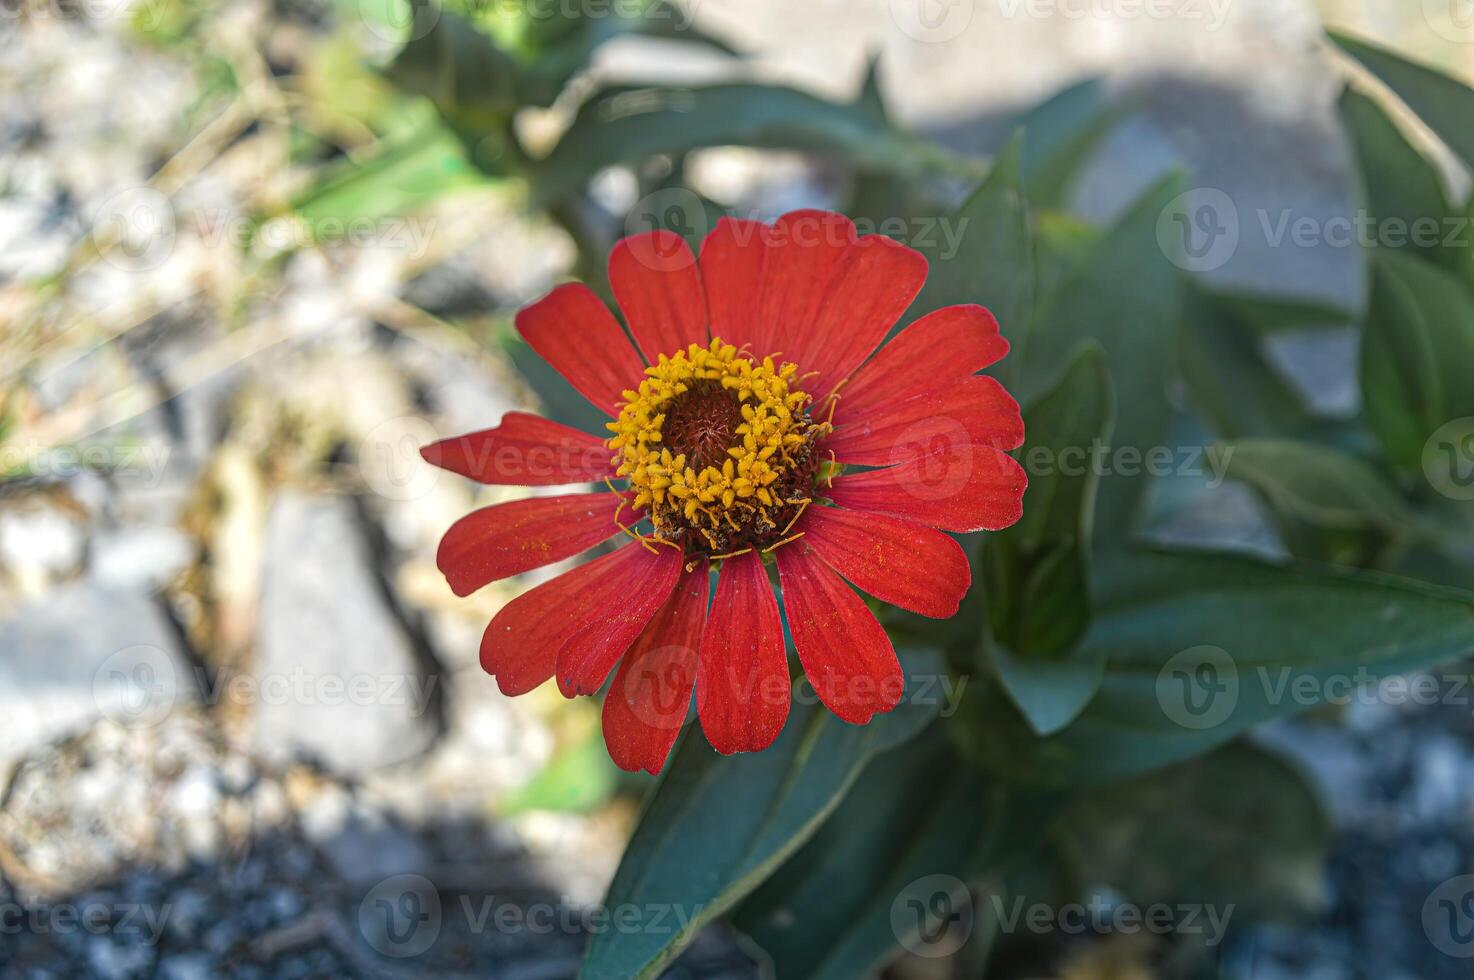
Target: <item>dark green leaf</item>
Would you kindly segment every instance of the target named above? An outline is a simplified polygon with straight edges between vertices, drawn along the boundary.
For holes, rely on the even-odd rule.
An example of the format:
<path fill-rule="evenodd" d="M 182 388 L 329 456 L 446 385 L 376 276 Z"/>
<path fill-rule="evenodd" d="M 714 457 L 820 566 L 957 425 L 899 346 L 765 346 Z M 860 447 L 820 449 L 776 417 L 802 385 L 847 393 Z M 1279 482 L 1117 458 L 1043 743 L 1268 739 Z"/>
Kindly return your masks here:
<path fill-rule="evenodd" d="M 1205 751 L 1254 725 L 1351 694 L 1350 685 L 1450 661 L 1474 651 L 1474 595 L 1372 573 L 1354 573 L 1308 565 L 1274 565 L 1236 556 L 1200 553 L 1131 551 L 1097 557 L 1093 578 L 1094 618 L 1083 646 L 1104 650 L 1108 669 L 1096 696 L 1073 724 L 1049 738 L 1038 738 L 1000 690 L 973 690 L 954 719 L 954 732 L 974 759 L 1010 777 L 1028 782 L 1066 787 L 1140 773 Z"/>
<path fill-rule="evenodd" d="M 1193 287 L 1188 294 L 1186 321 L 1179 348 L 1182 377 L 1195 404 L 1219 433 L 1230 438 L 1300 431 L 1311 422 L 1301 397 L 1269 360 L 1254 326 L 1232 305 L 1203 290 Z"/>
<path fill-rule="evenodd" d="M 871 757 L 913 738 L 936 714 L 937 706 L 906 702 L 863 728 L 844 724 L 808 698 L 795 702 L 783 732 L 773 746 L 762 752 L 725 758 L 718 756 L 695 730 L 688 731 L 649 800 L 608 893 L 606 907 L 659 910 L 670 928 L 603 931 L 592 938 L 580 976 L 592 980 L 655 977 L 704 924 L 725 912 L 762 883 L 811 836 L 835 808 Z M 935 657 L 919 670 L 935 677 L 941 664 Z"/>
<path fill-rule="evenodd" d="M 1438 71 L 1410 61 L 1388 50 L 1336 32 L 1330 32 L 1331 39 L 1385 83 L 1470 167 L 1474 167 L 1474 128 L 1469 125 L 1474 117 L 1474 90 Z"/>
<path fill-rule="evenodd" d="M 1211 297 L 1213 304 L 1231 315 L 1239 322 L 1260 334 L 1271 334 L 1285 330 L 1342 327 L 1350 326 L 1356 318 L 1357 312 L 1330 304 L 1323 300 L 1308 297 L 1202 290 L 1201 285 L 1198 290 Z"/>
<path fill-rule="evenodd" d="M 1463 282 L 1438 267 L 1415 258 L 1383 250 L 1374 255 L 1372 301 L 1364 331 L 1361 374 L 1362 392 L 1368 418 L 1393 466 L 1412 472 L 1419 472 L 1427 439 L 1448 421 L 1474 415 L 1474 384 L 1470 384 L 1470 365 L 1474 365 L 1474 296 Z"/>
<path fill-rule="evenodd" d="M 951 878 L 958 883 L 1006 870 L 1040 843 L 1056 803 L 1013 793 L 980 773 L 964 769 L 936 731 L 874 758 L 844 801 L 810 842 L 742 905 L 735 922 L 772 958 L 778 980 L 794 977 L 841 980 L 871 975 L 905 943 L 915 949 L 920 937 L 904 928 L 916 925 L 916 917 L 894 911 L 910 897 L 925 886 Z M 939 941 L 953 940 L 942 929 Z"/>
<path fill-rule="evenodd" d="M 1059 92 L 1023 115 L 1015 125 L 1024 132 L 1025 144 L 1023 170 L 1028 199 L 1036 209 L 1064 207 L 1066 195 L 1081 169 L 1123 113 L 1106 95 L 1103 83 L 1098 79 L 1086 79 Z"/>
<path fill-rule="evenodd" d="M 1110 886 L 1143 907 L 1159 903 L 1204 905 L 1243 918 L 1310 912 L 1321 898 L 1321 876 L 1331 833 L 1328 817 L 1302 775 L 1276 755 L 1239 740 L 1196 759 L 1149 775 L 1095 789 L 1074 803 L 1059 822 L 1061 846 L 1074 866 L 1074 874 L 1087 887 Z"/>
<path fill-rule="evenodd" d="M 931 262 L 927 284 L 909 312 L 912 319 L 945 306 L 976 303 L 987 307 L 997 317 L 1004 335 L 1017 345 L 1027 328 L 1033 295 L 1033 257 L 1026 202 L 1021 189 L 1022 137 L 1017 135 L 994 161 L 993 170 L 957 212 L 947 217 L 955 237 L 960 236 L 954 252 L 942 243 L 917 244 Z M 1017 351 L 1004 365 L 1007 371 L 1019 356 Z"/>
<path fill-rule="evenodd" d="M 410 38 L 386 72 L 391 81 L 408 92 L 429 98 L 449 121 L 460 130 L 498 131 L 517 108 L 516 66 L 512 58 L 472 24 L 453 13 L 428 5 L 416 7 L 416 23 Z M 418 25 L 420 18 L 434 17 L 432 25 L 425 29 Z"/>
<path fill-rule="evenodd" d="M 1378 530 L 1394 537 L 1413 532 L 1415 520 L 1401 497 L 1377 470 L 1361 459 L 1332 448 L 1306 442 L 1272 439 L 1256 439 L 1233 442 L 1223 448 L 1228 478 L 1243 481 L 1261 492 L 1275 512 L 1320 528 L 1335 530 Z"/>
<path fill-rule="evenodd" d="M 1064 728 L 1077 717 L 1095 695 L 1104 677 L 1105 661 L 1103 650 L 1086 649 L 1065 658 L 1049 658 L 1015 654 L 999 643 L 988 643 L 986 653 L 1009 698 L 1018 708 L 1034 732 L 1042 736 L 1050 735 Z"/>
<path fill-rule="evenodd" d="M 1092 462 L 1096 449 L 1109 444 L 1115 398 L 1102 349 L 1091 342 L 1077 355 L 1057 386 L 1025 411 L 1026 442 L 1019 455 L 1030 476 L 1022 518 L 1014 526 L 985 539 L 988 599 L 992 637 L 1025 663 L 1053 659 L 1065 653 L 1086 629 L 1089 618 L 1088 570 L 1097 474 Z"/>
<path fill-rule="evenodd" d="M 1146 192 L 1093 248 L 1042 310 L 1024 348 L 1022 383 L 1014 394 L 1029 402 L 1054 384 L 1080 344 L 1093 339 L 1104 348 L 1118 397 L 1113 453 L 1135 454 L 1138 461 L 1152 448 L 1163 444 L 1171 420 L 1166 391 L 1175 334 L 1182 318 L 1183 292 L 1181 274 L 1168 258 L 1157 232 L 1162 216 L 1180 199 L 1182 180 L 1173 176 Z M 1123 467 L 1100 480 L 1097 534 L 1117 538 L 1133 532 L 1148 484 L 1144 466 Z"/>
<path fill-rule="evenodd" d="M 838 159 L 859 169 L 897 172 L 915 176 L 938 168 L 969 169 L 935 146 L 893 128 L 864 107 L 831 102 L 794 89 L 743 83 L 690 88 L 613 88 L 585 102 L 569 130 L 548 157 L 535 167 L 534 201 L 543 205 L 580 190 L 595 173 L 608 166 L 634 163 L 657 154 L 677 155 L 704 147 L 733 144 L 776 149 L 790 149 Z"/>
<path fill-rule="evenodd" d="M 1459 251 L 1443 247 L 1449 208 L 1437 170 L 1407 139 L 1386 113 L 1371 99 L 1348 88 L 1343 92 L 1338 109 L 1348 134 L 1355 165 L 1360 177 L 1360 193 L 1376 234 L 1376 245 L 1391 247 L 1402 241 L 1417 245 L 1425 256 L 1444 263 L 1458 262 Z"/>

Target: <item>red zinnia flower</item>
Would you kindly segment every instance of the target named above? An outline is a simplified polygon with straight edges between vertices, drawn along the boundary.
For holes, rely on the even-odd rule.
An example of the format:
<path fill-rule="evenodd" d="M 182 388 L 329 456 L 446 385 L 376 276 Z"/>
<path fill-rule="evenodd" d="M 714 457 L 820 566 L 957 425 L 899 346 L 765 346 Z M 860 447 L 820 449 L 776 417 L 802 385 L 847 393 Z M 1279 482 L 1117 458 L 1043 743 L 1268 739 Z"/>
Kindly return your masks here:
<path fill-rule="evenodd" d="M 608 438 L 587 434 L 535 416 L 510 412 L 498 427 L 426 446 L 425 460 L 483 483 L 534 486 L 625 480 L 625 490 L 528 499 L 480 509 L 457 522 L 440 543 L 438 565 L 457 594 L 579 554 L 622 532 L 636 540 L 512 599 L 492 620 L 481 643 L 481 663 L 508 696 L 524 693 L 556 675 L 564 696 L 594 694 L 623 657 L 604 706 L 603 726 L 611 758 L 624 769 L 662 768 L 696 691 L 699 719 L 710 743 L 723 754 L 767 748 L 781 730 L 789 709 L 790 676 L 779 609 L 764 562 L 774 559 L 794 647 L 818 696 L 840 719 L 860 725 L 897 705 L 905 682 L 889 637 L 847 581 L 878 599 L 929 617 L 951 617 L 970 585 L 969 561 L 951 533 L 1004 528 L 1019 519 L 1026 477 L 1007 451 L 1023 442 L 1019 406 L 994 379 L 976 374 L 1008 352 L 993 316 L 980 306 L 953 306 L 922 317 L 870 358 L 922 287 L 928 264 L 918 252 L 880 236 L 860 236 L 842 215 L 811 211 L 788 214 L 771 225 L 723 218 L 705 240 L 699 262 L 679 236 L 660 231 L 624 239 L 611 252 L 608 274 L 635 345 L 610 312 L 584 284 L 562 285 L 520 313 L 515 325 L 528 344 L 613 421 Z M 708 602 L 709 568 L 719 567 L 714 599 Z"/>

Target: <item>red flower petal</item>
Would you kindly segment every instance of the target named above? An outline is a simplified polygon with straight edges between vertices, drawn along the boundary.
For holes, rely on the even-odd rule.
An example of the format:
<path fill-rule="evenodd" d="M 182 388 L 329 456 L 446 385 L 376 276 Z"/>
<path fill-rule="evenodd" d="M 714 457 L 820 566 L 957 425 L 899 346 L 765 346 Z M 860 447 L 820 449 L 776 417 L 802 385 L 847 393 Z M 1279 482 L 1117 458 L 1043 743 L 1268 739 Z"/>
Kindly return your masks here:
<path fill-rule="evenodd" d="M 833 452 L 839 462 L 878 466 L 895 464 L 958 446 L 981 445 L 1007 450 L 1015 448 L 1023 442 L 1024 429 L 1019 406 L 997 381 L 984 375 L 958 379 L 940 391 L 927 392 L 876 411 L 872 416 L 839 427 L 820 445 L 820 452 Z"/>
<path fill-rule="evenodd" d="M 976 305 L 961 305 L 941 308 L 909 325 L 854 374 L 841 391 L 834 419 L 838 425 L 883 413 L 888 404 L 937 389 L 954 380 L 973 375 L 1004 357 L 1010 346 L 1000 334 L 997 321 L 986 308 Z"/>
<path fill-rule="evenodd" d="M 568 558 L 608 539 L 619 530 L 613 521 L 622 496 L 609 491 L 513 501 L 476 510 L 454 523 L 441 540 L 437 554 L 437 565 L 457 596 L 466 596 L 489 583 Z"/>
<path fill-rule="evenodd" d="M 661 354 L 669 355 L 685 349 L 692 343 L 704 346 L 708 342 L 706 305 L 695 257 L 684 239 L 673 232 L 659 230 L 623 239 L 616 244 L 609 257 L 608 272 L 613 291 L 632 334 L 648 362 L 655 363 Z"/>
<path fill-rule="evenodd" d="M 696 676 L 699 646 L 707 612 L 709 573 L 705 558 L 692 563 L 683 573 L 673 593 L 622 660 L 603 707 L 602 724 L 609 755 L 625 771 L 645 770 L 653 774 L 661 770 L 687 717 Z"/>
<path fill-rule="evenodd" d="M 521 310 L 516 316 L 516 328 L 528 344 L 593 404 L 612 416 L 623 399 L 622 392 L 637 386 L 643 375 L 644 365 L 614 316 L 588 287 L 580 283 L 571 283 L 557 287 L 541 300 Z"/>
<path fill-rule="evenodd" d="M 1028 477 L 1019 463 L 1002 451 L 984 446 L 960 446 L 885 469 L 869 471 L 834 479 L 832 488 L 819 491 L 841 507 L 902 517 L 953 532 L 1002 529 L 1016 522 L 1022 514 L 1022 500 Z"/>
<path fill-rule="evenodd" d="M 781 731 L 789 711 L 791 689 L 783 633 L 776 600 L 761 561 L 755 552 L 723 560 L 716 594 L 702 638 L 698 675 L 697 704 L 702 727 L 710 744 L 721 754 L 762 750 L 771 745 Z"/>
<path fill-rule="evenodd" d="M 640 544 L 633 544 L 623 549 L 638 548 L 646 552 L 646 558 L 604 576 L 595 587 L 604 593 L 594 615 L 578 624 L 581 628 L 569 635 L 557 655 L 557 674 L 560 689 L 565 697 L 594 694 L 601 687 L 618 660 L 630 647 L 671 594 L 681 573 L 684 557 L 675 547 L 657 546 L 653 555 Z"/>
<path fill-rule="evenodd" d="M 922 254 L 886 237 L 871 235 L 851 246 L 843 260 L 843 267 L 816 317 L 791 338 L 780 336 L 777 341 L 804 374 L 817 375 L 804 383 L 806 391 L 814 395 L 816 403 L 822 403 L 831 390 L 859 367 L 880 344 L 923 287 L 927 274 L 927 261 Z"/>
<path fill-rule="evenodd" d="M 612 454 L 603 441 L 589 434 L 528 413 L 509 412 L 497 427 L 433 443 L 422 448 L 421 455 L 429 463 L 485 484 L 539 486 L 594 482 L 614 475 L 617 469 L 611 462 Z"/>
<path fill-rule="evenodd" d="M 830 566 L 859 589 L 883 601 L 934 619 L 954 616 L 971 583 L 971 571 L 964 550 L 952 537 L 918 523 L 883 515 L 828 507 L 809 507 L 795 529 L 806 532 L 803 540 Z"/>
<path fill-rule="evenodd" d="M 874 714 L 889 711 L 897 705 L 904 691 L 904 676 L 888 636 L 863 601 L 802 539 L 776 551 L 788 622 L 803 668 L 821 701 L 838 717 L 853 724 L 867 724 Z"/>
<path fill-rule="evenodd" d="M 848 309 L 849 299 L 836 291 L 854 254 L 853 247 L 858 238 L 854 223 L 844 215 L 818 210 L 799 210 L 781 216 L 768 231 L 768 256 L 758 311 L 753 352 L 756 357 L 782 353 L 782 360 L 797 362 L 805 373 L 813 369 L 801 355 L 819 348 L 812 333 L 826 307 L 842 304 Z"/>
<path fill-rule="evenodd" d="M 748 345 L 755 351 L 760 328 L 759 305 L 765 278 L 769 229 L 760 222 L 722 217 L 703 242 L 700 257 L 700 273 L 707 303 L 710 334 L 738 347 Z"/>
<path fill-rule="evenodd" d="M 571 637 L 591 626 L 602 628 L 609 624 L 608 609 L 628 609 L 636 593 L 658 593 L 646 621 L 673 588 L 680 566 L 679 555 L 671 548 L 662 548 L 654 555 L 636 542 L 532 588 L 503 607 L 489 624 L 481 642 L 480 661 L 483 669 L 496 677 L 502 693 L 512 696 L 526 693 L 552 677 L 556 669 L 559 653 Z M 642 621 L 629 640 L 644 626 Z"/>

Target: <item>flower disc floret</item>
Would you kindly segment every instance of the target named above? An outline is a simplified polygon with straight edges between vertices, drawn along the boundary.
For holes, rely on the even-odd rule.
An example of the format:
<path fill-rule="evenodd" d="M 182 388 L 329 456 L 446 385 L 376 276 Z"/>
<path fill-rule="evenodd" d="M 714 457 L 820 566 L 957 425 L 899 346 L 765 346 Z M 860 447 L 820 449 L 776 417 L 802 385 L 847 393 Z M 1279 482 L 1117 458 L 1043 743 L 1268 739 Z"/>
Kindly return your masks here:
<path fill-rule="evenodd" d="M 765 357 L 759 363 L 718 337 L 704 347 L 693 344 L 647 368 L 638 390 L 626 390 L 617 420 L 608 424 L 617 475 L 628 480 L 634 509 L 647 513 L 658 538 L 681 544 L 689 552 L 711 554 L 776 544 L 810 498 L 816 466 L 812 445 L 829 427 L 810 418 L 811 397 L 795 384 L 799 366 Z"/>

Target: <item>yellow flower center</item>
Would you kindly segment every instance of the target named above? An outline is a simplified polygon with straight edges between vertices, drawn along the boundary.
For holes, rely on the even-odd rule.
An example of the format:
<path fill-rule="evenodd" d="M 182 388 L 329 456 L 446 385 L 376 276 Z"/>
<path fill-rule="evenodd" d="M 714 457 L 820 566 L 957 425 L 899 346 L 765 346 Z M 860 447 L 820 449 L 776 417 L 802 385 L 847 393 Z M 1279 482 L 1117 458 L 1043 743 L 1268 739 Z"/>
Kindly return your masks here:
<path fill-rule="evenodd" d="M 687 552 L 714 555 L 776 547 L 810 500 L 819 463 L 812 446 L 830 427 L 810 420 L 811 397 L 794 384 L 798 366 L 766 357 L 759 363 L 717 338 L 705 348 L 693 344 L 647 368 L 637 391 L 627 391 L 617 420 L 607 424 L 613 435 L 606 443 L 616 454 L 617 475 L 628 479 L 635 509 L 647 512 L 657 538 L 684 548 Z"/>

